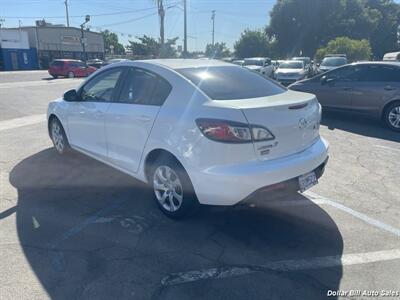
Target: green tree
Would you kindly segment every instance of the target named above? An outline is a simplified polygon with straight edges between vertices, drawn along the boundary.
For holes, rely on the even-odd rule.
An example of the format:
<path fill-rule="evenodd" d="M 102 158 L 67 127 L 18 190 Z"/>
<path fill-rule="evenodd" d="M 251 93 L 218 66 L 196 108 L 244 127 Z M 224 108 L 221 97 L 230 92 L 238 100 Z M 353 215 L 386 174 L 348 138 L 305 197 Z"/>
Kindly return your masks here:
<path fill-rule="evenodd" d="M 238 41 L 234 45 L 235 52 L 235 56 L 239 58 L 251 57 L 255 57 L 259 56 L 260 57 L 271 56 L 272 52 L 272 43 L 263 30 L 245 30 L 241 35 Z"/>
<path fill-rule="evenodd" d="M 119 43 L 118 39 L 118 35 L 114 33 L 109 31 L 109 30 L 99 32 L 102 34 L 104 42 L 104 45 L 106 53 L 110 53 L 110 48 L 111 44 L 114 48 L 113 47 L 114 54 L 121 55 L 121 54 L 125 54 L 125 49 L 123 45 Z"/>
<path fill-rule="evenodd" d="M 129 45 L 126 47 L 132 51 L 133 55 L 141 56 L 148 58 L 171 58 L 176 57 L 177 53 L 176 52 L 175 46 L 178 36 L 172 39 L 168 39 L 165 43 L 163 48 L 160 41 L 152 37 L 145 35 L 136 38 L 140 41 L 133 41 L 129 40 Z"/>
<path fill-rule="evenodd" d="M 400 15 L 400 5 L 395 3 L 391 0 L 366 0 L 366 5 L 377 12 L 380 20 L 374 30 L 370 34 L 370 42 L 373 53 L 375 59 L 381 59 L 385 53 L 394 51 L 399 48 L 397 44 L 397 26 L 399 25 Z"/>
<path fill-rule="evenodd" d="M 214 44 L 214 47 L 212 44 L 208 44 L 206 45 L 205 54 L 208 57 L 213 58 L 217 58 L 228 57 L 231 55 L 230 51 L 227 47 L 225 43 L 221 42 L 222 43 L 219 43 L 218 42 Z"/>
<path fill-rule="evenodd" d="M 331 0 L 327 1 L 315 0 L 278 0 L 274 6 L 270 14 L 270 22 L 266 29 L 267 36 L 275 37 L 277 41 L 277 48 L 281 56 L 289 56 L 300 55 L 313 56 L 316 50 L 323 45 L 326 45 L 328 41 L 340 36 L 346 36 L 356 39 L 369 39 L 372 32 L 375 32 L 383 17 L 376 8 L 368 6 L 368 0 Z M 381 2 L 393 2 L 390 0 L 378 0 Z"/>
<path fill-rule="evenodd" d="M 323 48 L 318 49 L 316 53 L 316 58 L 320 60 L 327 54 L 346 54 L 349 61 L 369 60 L 371 57 L 372 51 L 368 40 L 365 39 L 361 40 L 357 40 L 351 39 L 347 37 L 339 37 L 335 39 L 328 42 L 327 46 Z"/>

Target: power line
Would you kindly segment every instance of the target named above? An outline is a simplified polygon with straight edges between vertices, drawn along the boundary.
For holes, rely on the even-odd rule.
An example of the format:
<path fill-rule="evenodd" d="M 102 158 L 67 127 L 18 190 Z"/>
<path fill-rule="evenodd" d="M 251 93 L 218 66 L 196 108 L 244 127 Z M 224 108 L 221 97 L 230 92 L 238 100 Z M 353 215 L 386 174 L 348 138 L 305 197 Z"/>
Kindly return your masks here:
<path fill-rule="evenodd" d="M 104 16 L 118 15 L 125 14 L 129 14 L 134 13 L 151 10 L 154 10 L 154 7 L 150 7 L 152 8 L 147 8 L 135 10 L 126 11 L 120 11 L 111 13 L 91 14 L 90 15 L 91 17 Z M 64 18 L 66 16 L 26 16 L 28 17 L 20 16 L 2 16 L 3 18 L 16 19 L 39 19 L 43 18 L 48 19 Z M 75 15 L 73 16 L 69 16 L 69 18 L 83 18 L 87 15 Z"/>
<path fill-rule="evenodd" d="M 154 12 L 150 14 L 149 14 L 139 17 L 123 21 L 109 24 L 100 25 L 97 27 L 106 27 L 119 25 L 128 23 L 136 21 L 150 17 L 158 14 L 158 12 Z"/>

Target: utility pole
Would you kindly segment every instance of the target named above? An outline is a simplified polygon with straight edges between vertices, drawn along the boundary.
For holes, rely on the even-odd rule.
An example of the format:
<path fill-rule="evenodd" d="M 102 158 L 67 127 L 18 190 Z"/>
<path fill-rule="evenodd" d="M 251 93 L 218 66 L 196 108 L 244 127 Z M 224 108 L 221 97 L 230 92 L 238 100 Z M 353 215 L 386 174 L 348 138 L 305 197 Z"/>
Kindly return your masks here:
<path fill-rule="evenodd" d="M 164 46 L 164 23 L 165 11 L 163 5 L 163 0 L 157 0 L 158 8 L 158 12 L 160 19 L 160 39 L 162 47 Z"/>
<path fill-rule="evenodd" d="M 212 23 L 212 46 L 214 46 L 214 36 L 215 30 L 214 32 L 215 24 L 215 12 L 217 11 L 213 10 L 212 11 L 212 17 L 211 15 Z"/>
<path fill-rule="evenodd" d="M 69 24 L 69 19 L 68 4 L 68 0 L 65 0 L 64 2 L 66 11 L 66 15 L 67 27 L 71 26 Z"/>
<path fill-rule="evenodd" d="M 85 18 L 85 22 L 80 25 L 81 29 L 81 39 L 83 54 L 84 59 L 85 67 L 87 67 L 87 59 L 86 50 L 85 46 L 87 41 L 86 40 L 84 37 L 84 28 L 85 24 L 89 22 L 90 20 L 90 15 L 86 15 Z"/>
<path fill-rule="evenodd" d="M 397 30 L 397 43 L 400 48 L 400 25 L 398 25 Z"/>
<path fill-rule="evenodd" d="M 187 5 L 186 0 L 184 0 L 184 42 L 183 57 L 186 58 L 187 56 Z"/>

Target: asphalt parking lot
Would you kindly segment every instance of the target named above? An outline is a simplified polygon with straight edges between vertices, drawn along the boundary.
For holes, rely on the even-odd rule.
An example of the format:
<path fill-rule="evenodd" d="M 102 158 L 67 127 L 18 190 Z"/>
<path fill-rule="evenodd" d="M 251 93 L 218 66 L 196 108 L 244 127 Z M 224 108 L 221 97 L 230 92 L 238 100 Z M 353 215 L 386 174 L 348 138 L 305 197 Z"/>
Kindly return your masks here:
<path fill-rule="evenodd" d="M 320 184 L 303 194 L 289 196 L 282 193 L 267 194 L 233 207 L 204 207 L 195 217 L 182 221 L 173 221 L 163 216 L 153 201 L 151 192 L 144 184 L 94 160 L 77 153 L 61 158 L 53 149 L 47 134 L 45 114 L 48 101 L 61 95 L 65 91 L 78 85 L 83 79 L 49 79 L 47 72 L 0 72 L 0 299 L 326 299 L 400 299 L 400 135 L 385 128 L 377 121 L 345 114 L 325 113 L 320 132 L 330 143 L 330 160 Z"/>

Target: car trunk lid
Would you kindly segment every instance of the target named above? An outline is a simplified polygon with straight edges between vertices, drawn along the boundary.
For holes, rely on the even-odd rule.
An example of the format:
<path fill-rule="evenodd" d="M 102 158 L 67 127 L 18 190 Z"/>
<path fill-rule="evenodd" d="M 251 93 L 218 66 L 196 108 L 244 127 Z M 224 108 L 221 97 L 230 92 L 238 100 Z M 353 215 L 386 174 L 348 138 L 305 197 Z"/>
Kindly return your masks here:
<path fill-rule="evenodd" d="M 258 159 L 265 160 L 273 159 L 283 157 L 300 152 L 313 144 L 319 135 L 320 109 L 319 103 L 314 95 L 292 91 L 288 91 L 277 95 L 250 99 L 219 101 L 222 105 L 234 107 L 241 110 L 250 125 L 258 125 L 266 128 L 274 135 L 275 139 L 267 141 L 253 142 L 256 155 Z"/>

